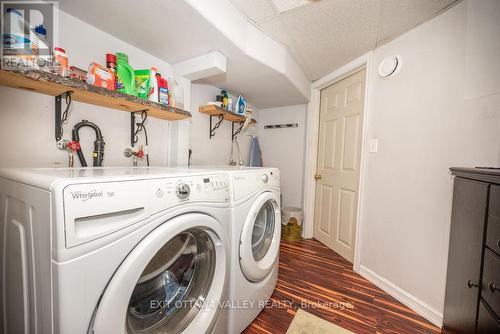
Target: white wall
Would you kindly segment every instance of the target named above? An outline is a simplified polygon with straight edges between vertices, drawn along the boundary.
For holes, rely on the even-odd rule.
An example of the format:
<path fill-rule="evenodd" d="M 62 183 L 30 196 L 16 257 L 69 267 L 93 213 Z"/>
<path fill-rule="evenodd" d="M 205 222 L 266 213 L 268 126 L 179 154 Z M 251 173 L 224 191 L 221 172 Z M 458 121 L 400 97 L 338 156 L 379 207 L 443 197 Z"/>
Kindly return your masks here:
<path fill-rule="evenodd" d="M 0 151 L 2 155 L 0 166 L 50 166 L 67 164 L 67 155 L 55 148 L 54 129 L 54 97 L 4 87 L 0 87 Z M 120 51 L 128 53 L 130 64 L 135 68 L 148 68 L 155 65 L 163 75 L 172 75 L 172 69 L 170 65 L 112 36 L 65 13 L 60 11 L 60 29 L 59 43 L 61 47 L 65 48 L 71 65 L 86 69 L 90 62 L 95 61 L 105 65 L 105 53 Z M 68 122 L 64 128 L 64 137 L 70 138 L 72 126 L 83 119 L 96 123 L 101 129 L 106 142 L 105 153 L 105 166 L 130 165 L 131 161 L 123 156 L 124 149 L 130 146 L 130 113 L 74 102 L 71 108 Z M 170 122 L 150 118 L 147 123 L 151 161 L 153 165 L 166 165 Z M 81 139 L 85 150 L 87 163 L 91 163 L 91 155 L 94 136 L 90 129 L 81 129 Z M 77 158 L 74 165 L 79 166 Z"/>
<path fill-rule="evenodd" d="M 210 139 L 209 134 L 210 116 L 198 112 L 198 107 L 214 100 L 216 95 L 220 94 L 220 89 L 207 84 L 193 84 L 191 94 L 191 103 L 193 116 L 190 120 L 190 147 L 193 153 L 191 163 L 193 166 L 200 165 L 229 165 L 231 145 L 231 122 L 224 120 L 215 132 L 215 136 Z M 242 158 L 247 166 L 249 159 L 250 137 L 245 134 L 256 134 L 258 128 L 254 125 L 250 125 L 246 131 L 241 133 L 238 137 L 238 142 L 241 150 Z M 253 118 L 258 119 L 259 112 L 254 109 Z M 234 156 L 237 161 L 236 148 L 235 148 Z M 213 123 L 219 120 L 214 116 Z M 234 103 L 236 102 L 236 98 L 232 96 Z M 234 124 L 236 130 L 238 124 Z"/>
<path fill-rule="evenodd" d="M 497 59 L 488 65 L 488 72 L 496 73 L 496 82 L 485 88 L 478 84 L 471 88 L 471 74 L 476 82 L 482 82 L 477 72 L 466 74 L 466 55 L 476 54 L 476 59 L 482 59 L 482 53 L 499 52 L 498 29 L 485 40 L 483 36 L 474 36 L 474 32 L 482 30 L 470 27 L 476 25 L 491 25 L 498 17 L 500 9 L 497 4 L 495 15 L 485 16 L 468 15 L 467 8 L 486 5 L 487 1 L 464 1 L 428 22 L 374 51 L 374 63 L 369 101 L 368 139 L 379 138 L 379 152 L 369 154 L 366 172 L 365 196 L 362 202 L 361 265 L 389 281 L 421 302 L 430 311 L 440 316 L 443 309 L 449 237 L 453 180 L 448 169 L 452 166 L 498 166 L 500 162 L 500 65 Z M 395 78 L 383 80 L 376 73 L 377 67 L 384 58 L 391 55 L 400 55 L 404 66 Z M 480 39 L 485 43 L 480 46 L 466 42 Z M 489 90 L 496 87 L 494 93 Z"/>
<path fill-rule="evenodd" d="M 289 206 L 302 207 L 304 167 L 305 145 L 305 125 L 307 105 L 296 105 L 284 107 L 259 110 L 259 141 L 262 152 L 264 166 L 276 167 L 280 169 L 281 183 L 281 191 L 283 202 L 283 206 Z M 299 128 L 264 129 L 264 125 L 277 124 L 284 124 L 287 123 L 299 123 Z"/>

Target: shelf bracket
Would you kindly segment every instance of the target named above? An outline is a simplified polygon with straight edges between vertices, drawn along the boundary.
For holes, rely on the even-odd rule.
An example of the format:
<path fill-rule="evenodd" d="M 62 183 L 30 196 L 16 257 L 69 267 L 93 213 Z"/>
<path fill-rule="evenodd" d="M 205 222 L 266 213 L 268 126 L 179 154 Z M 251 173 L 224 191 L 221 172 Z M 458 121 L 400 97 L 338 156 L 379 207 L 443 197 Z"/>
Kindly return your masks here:
<path fill-rule="evenodd" d="M 71 105 L 72 101 L 71 95 L 74 91 L 67 91 L 59 95 L 55 96 L 55 139 L 57 143 L 62 139 L 63 133 L 63 124 L 67 121 L 69 109 Z M 66 107 L 63 113 L 62 111 L 62 102 L 63 96 L 65 99 Z"/>
<path fill-rule="evenodd" d="M 148 109 L 140 111 L 134 112 L 131 112 L 131 147 L 134 147 L 135 145 L 138 141 L 138 134 L 142 131 L 144 130 L 145 124 L 146 121 L 148 116 L 147 113 Z M 139 112 L 141 113 L 141 121 L 136 123 L 136 115 L 134 114 L 138 113 Z"/>
<path fill-rule="evenodd" d="M 210 115 L 210 126 L 209 137 L 210 139 L 215 136 L 215 130 L 220 127 L 221 124 L 224 119 L 224 115 L 222 114 L 218 114 L 220 115 Z M 216 123 L 214 125 L 212 118 L 217 116 L 218 119 Z"/>
<path fill-rule="evenodd" d="M 244 121 L 240 121 L 242 122 L 232 122 L 232 140 L 234 141 L 239 133 L 241 132 L 244 125 Z M 235 132 L 235 123 L 238 123 L 239 125 Z"/>

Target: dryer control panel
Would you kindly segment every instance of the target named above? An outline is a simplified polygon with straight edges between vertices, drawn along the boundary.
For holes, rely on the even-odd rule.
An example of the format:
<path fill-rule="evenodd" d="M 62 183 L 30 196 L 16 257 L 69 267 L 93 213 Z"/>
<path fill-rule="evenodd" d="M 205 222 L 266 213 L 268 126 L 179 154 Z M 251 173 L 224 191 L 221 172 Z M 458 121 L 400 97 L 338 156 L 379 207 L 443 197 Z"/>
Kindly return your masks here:
<path fill-rule="evenodd" d="M 114 232 L 136 223 L 154 214 L 180 205 L 192 203 L 224 204 L 229 203 L 230 197 L 228 176 L 223 174 L 215 174 L 211 175 L 188 176 L 165 178 L 152 178 L 146 179 L 70 184 L 63 189 L 64 215 L 66 247 L 68 248 L 76 246 Z"/>
<path fill-rule="evenodd" d="M 237 201 L 244 198 L 249 196 L 256 191 L 265 187 L 271 187 L 277 190 L 281 189 L 280 188 L 280 174 L 278 169 L 274 168 L 263 168 L 259 171 L 239 173 L 235 173 L 231 178 L 232 186 L 232 191 L 233 201 Z"/>

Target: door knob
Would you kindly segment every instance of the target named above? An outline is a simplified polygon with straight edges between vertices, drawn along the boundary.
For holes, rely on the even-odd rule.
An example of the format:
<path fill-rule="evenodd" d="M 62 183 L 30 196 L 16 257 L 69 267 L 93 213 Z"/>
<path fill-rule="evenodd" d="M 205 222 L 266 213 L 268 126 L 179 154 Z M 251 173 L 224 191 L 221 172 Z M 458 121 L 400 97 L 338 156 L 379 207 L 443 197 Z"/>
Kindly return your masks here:
<path fill-rule="evenodd" d="M 322 175 L 320 174 L 315 174 L 314 178 L 317 180 L 322 179 Z"/>
<path fill-rule="evenodd" d="M 492 292 L 490 293 L 500 292 L 500 287 L 496 285 L 492 282 L 490 282 L 488 286 L 490 291 Z"/>
<path fill-rule="evenodd" d="M 478 283 L 474 283 L 470 280 L 467 281 L 467 286 L 470 288 L 480 288 L 480 285 Z"/>

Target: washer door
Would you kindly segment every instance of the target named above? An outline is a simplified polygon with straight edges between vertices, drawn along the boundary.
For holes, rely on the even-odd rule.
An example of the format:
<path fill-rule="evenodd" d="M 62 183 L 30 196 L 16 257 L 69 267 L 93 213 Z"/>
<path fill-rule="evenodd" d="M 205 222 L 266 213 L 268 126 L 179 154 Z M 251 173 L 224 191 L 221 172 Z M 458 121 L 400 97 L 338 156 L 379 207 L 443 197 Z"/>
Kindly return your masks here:
<path fill-rule="evenodd" d="M 280 216 L 280 212 L 277 195 L 270 192 L 266 192 L 259 196 L 252 206 L 244 224 L 241 235 L 239 252 L 240 256 L 240 265 L 243 273 L 248 280 L 256 282 L 262 280 L 271 272 L 278 257 L 281 228 Z"/>
<path fill-rule="evenodd" d="M 154 230 L 141 241 L 124 260 L 110 281 L 101 299 L 96 312 L 93 325 L 94 333 L 178 333 L 185 332 L 204 333 L 214 324 L 223 295 L 226 271 L 225 242 L 220 224 L 214 218 L 200 214 L 186 214 L 167 221 Z"/>

